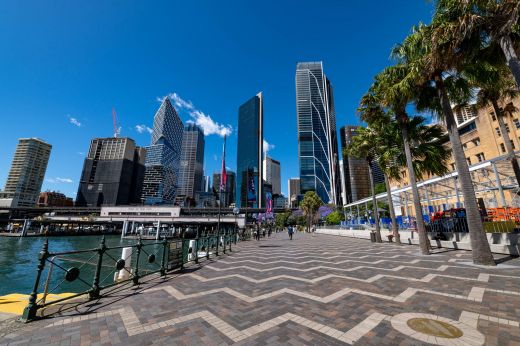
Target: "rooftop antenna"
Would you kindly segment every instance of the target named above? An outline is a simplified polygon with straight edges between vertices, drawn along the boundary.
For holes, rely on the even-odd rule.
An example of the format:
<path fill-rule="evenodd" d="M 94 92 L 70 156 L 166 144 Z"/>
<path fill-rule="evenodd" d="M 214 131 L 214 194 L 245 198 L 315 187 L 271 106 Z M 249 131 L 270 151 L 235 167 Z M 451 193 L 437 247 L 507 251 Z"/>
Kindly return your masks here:
<path fill-rule="evenodd" d="M 113 123 L 114 131 L 114 138 L 117 138 L 120 134 L 120 130 L 117 125 L 117 117 L 115 109 L 115 107 L 113 107 L 112 112 Z"/>

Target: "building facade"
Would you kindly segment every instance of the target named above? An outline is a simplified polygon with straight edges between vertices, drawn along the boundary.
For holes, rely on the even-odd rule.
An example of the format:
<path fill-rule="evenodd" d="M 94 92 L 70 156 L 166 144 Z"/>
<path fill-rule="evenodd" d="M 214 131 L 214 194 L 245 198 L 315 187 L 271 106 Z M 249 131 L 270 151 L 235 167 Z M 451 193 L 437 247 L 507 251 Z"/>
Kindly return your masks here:
<path fill-rule="evenodd" d="M 12 207 L 35 207 L 40 193 L 52 147 L 51 145 L 37 138 L 21 138 L 18 143 L 10 169 L 4 190 L 0 194 L 0 199 L 6 200 L 1 205 L 9 205 Z"/>
<path fill-rule="evenodd" d="M 238 122 L 237 168 L 236 177 L 237 183 L 236 198 L 235 202 L 237 207 L 263 207 L 263 200 L 264 196 L 262 179 L 263 175 L 263 99 L 261 92 L 239 107 Z"/>
<path fill-rule="evenodd" d="M 339 178 L 339 167 L 338 144 L 336 132 L 336 121 L 332 85 L 324 73 L 322 62 L 306 62 L 297 64 L 296 77 L 296 97 L 298 140 L 298 152 L 300 168 L 300 182 L 302 195 L 309 191 L 315 191 L 325 203 L 341 204 L 341 188 Z"/>
<path fill-rule="evenodd" d="M 194 124 L 187 124 L 184 129 L 183 136 L 179 175 L 179 190 L 177 194 L 178 198 L 195 200 L 195 192 L 202 191 L 204 159 L 204 147 L 205 145 L 204 134 L 201 128 Z"/>
<path fill-rule="evenodd" d="M 290 208 L 294 208 L 297 207 L 298 198 L 301 194 L 300 187 L 300 178 L 290 178 L 288 181 L 288 204 Z"/>
<path fill-rule="evenodd" d="M 215 194 L 216 198 L 220 200 L 222 195 L 222 207 L 228 207 L 235 202 L 236 191 L 235 190 L 236 174 L 232 171 L 227 171 L 226 174 L 227 174 L 225 190 L 221 193 L 220 191 L 221 173 L 213 173 L 213 190 Z"/>
<path fill-rule="evenodd" d="M 342 157 L 343 173 L 342 178 L 345 184 L 345 204 L 351 203 L 369 196 L 371 194 L 370 179 L 367 161 L 343 154 Z M 342 151 L 351 143 L 353 137 L 356 136 L 358 127 L 360 126 L 348 125 L 340 128 L 340 132 Z M 372 163 L 372 172 L 374 176 L 374 183 L 384 183 L 384 176 L 382 170 L 376 163 Z"/>
<path fill-rule="evenodd" d="M 89 151 L 84 163 L 76 198 L 76 206 L 124 205 L 141 203 L 141 192 L 145 169 L 144 165 L 146 154 L 146 150 L 135 145 L 135 140 L 128 138 L 120 138 L 111 137 L 107 138 L 96 138 L 91 141 Z"/>
<path fill-rule="evenodd" d="M 145 173 L 141 198 L 144 204 L 173 204 L 178 189 L 179 169 L 181 157 L 183 133 L 183 124 L 175 109 L 171 103 L 170 99 L 166 97 L 154 117 L 154 121 L 151 145 L 146 148 L 147 153 L 145 165 Z"/>
<path fill-rule="evenodd" d="M 74 204 L 73 199 L 68 197 L 64 194 L 59 192 L 53 191 L 40 192 L 37 204 L 38 207 L 72 207 Z"/>
<path fill-rule="evenodd" d="M 266 156 L 263 161 L 263 167 L 264 181 L 272 186 L 272 192 L 273 196 L 281 195 L 281 171 L 280 162 L 270 157 Z"/>

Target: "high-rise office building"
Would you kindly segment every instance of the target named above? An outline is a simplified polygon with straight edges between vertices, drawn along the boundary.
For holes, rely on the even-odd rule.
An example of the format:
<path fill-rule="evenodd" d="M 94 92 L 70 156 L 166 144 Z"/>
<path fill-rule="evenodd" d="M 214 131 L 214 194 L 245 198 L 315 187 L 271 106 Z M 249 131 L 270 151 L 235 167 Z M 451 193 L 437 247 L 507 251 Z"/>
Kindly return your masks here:
<path fill-rule="evenodd" d="M 179 176 L 179 189 L 177 194 L 178 198 L 195 200 L 195 192 L 202 191 L 204 158 L 204 147 L 205 145 L 204 134 L 201 128 L 194 124 L 191 123 L 185 126 L 183 134 L 182 147 Z"/>
<path fill-rule="evenodd" d="M 0 199 L 4 200 L 3 205 L 7 205 L 11 207 L 33 207 L 36 205 L 44 178 L 52 146 L 49 144 L 37 138 L 21 138 L 18 142 L 7 180 L 4 190 L 0 194 Z"/>
<path fill-rule="evenodd" d="M 371 194 L 370 185 L 370 179 L 367 160 L 359 159 L 351 156 L 343 155 L 343 179 L 345 183 L 345 198 L 344 203 L 347 204 L 369 196 Z M 348 125 L 340 128 L 341 143 L 343 150 L 351 143 L 352 139 L 357 133 L 358 126 Z M 380 167 L 374 162 L 371 167 L 374 177 L 374 183 L 384 183 L 384 176 Z"/>
<path fill-rule="evenodd" d="M 297 64 L 296 77 L 296 88 L 298 139 L 298 152 L 300 167 L 300 182 L 302 195 L 309 191 L 315 191 L 325 203 L 341 204 L 341 188 L 339 178 L 339 169 L 338 144 L 336 132 L 336 120 L 332 86 L 329 80 L 323 72 L 322 62 L 306 62 Z"/>
<path fill-rule="evenodd" d="M 236 177 L 235 172 L 231 171 L 227 171 L 226 185 L 224 191 L 220 192 L 221 173 L 213 173 L 213 190 L 218 199 L 222 198 L 222 207 L 229 207 L 233 203 L 235 203 L 235 194 L 236 196 L 235 187 L 235 181 Z"/>
<path fill-rule="evenodd" d="M 263 156 L 263 100 L 262 93 L 260 93 L 250 99 L 239 108 L 238 125 L 237 174 L 236 178 L 237 182 L 236 200 L 235 202 L 237 207 L 256 207 L 261 208 L 264 204 L 263 198 L 264 198 L 262 178 L 263 176 L 263 166 L 262 162 Z"/>
<path fill-rule="evenodd" d="M 203 184 L 202 191 L 205 192 L 210 192 L 211 186 L 211 181 L 210 176 L 206 175 L 204 175 L 203 178 Z"/>
<path fill-rule="evenodd" d="M 88 154 L 85 159 L 76 198 L 76 206 L 124 205 L 141 203 L 141 192 L 145 169 L 146 150 L 135 145 L 134 140 L 129 138 L 95 138 L 91 142 Z"/>
<path fill-rule="evenodd" d="M 281 173 L 280 162 L 271 158 L 271 157 L 266 156 L 263 161 L 263 169 L 264 181 L 272 186 L 272 192 L 273 196 L 277 196 L 281 194 Z"/>
<path fill-rule="evenodd" d="M 146 147 L 147 153 L 145 165 L 146 167 L 141 199 L 146 204 L 173 204 L 177 192 L 183 133 L 183 124 L 175 109 L 172 105 L 170 99 L 166 97 L 155 115 L 153 128 L 151 145 Z"/>
<path fill-rule="evenodd" d="M 301 194 L 300 185 L 300 178 L 290 178 L 288 181 L 288 201 L 289 207 L 297 207 L 298 198 Z"/>

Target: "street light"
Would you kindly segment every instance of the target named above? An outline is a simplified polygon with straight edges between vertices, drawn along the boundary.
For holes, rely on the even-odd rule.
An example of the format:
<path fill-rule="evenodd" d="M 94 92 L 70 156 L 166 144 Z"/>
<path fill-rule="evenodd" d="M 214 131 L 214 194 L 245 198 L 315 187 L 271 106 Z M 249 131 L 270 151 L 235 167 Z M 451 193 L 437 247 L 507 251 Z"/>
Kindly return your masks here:
<path fill-rule="evenodd" d="M 235 230 L 237 230 L 238 226 L 237 221 L 237 217 L 239 213 L 239 208 L 235 207 L 233 209 L 233 213 L 235 217 Z"/>

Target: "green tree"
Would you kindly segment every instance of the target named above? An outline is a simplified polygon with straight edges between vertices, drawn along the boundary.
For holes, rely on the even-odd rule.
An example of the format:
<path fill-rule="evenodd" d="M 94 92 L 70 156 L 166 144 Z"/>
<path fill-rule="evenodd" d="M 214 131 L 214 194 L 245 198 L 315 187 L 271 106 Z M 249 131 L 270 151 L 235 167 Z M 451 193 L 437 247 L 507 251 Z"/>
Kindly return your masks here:
<path fill-rule="evenodd" d="M 341 223 L 344 219 L 344 217 L 343 213 L 338 210 L 336 210 L 334 211 L 325 217 L 326 224 L 329 225 L 337 225 Z"/>
<path fill-rule="evenodd" d="M 375 186 L 375 191 L 376 195 L 381 193 L 386 192 L 386 187 L 385 183 L 376 183 Z"/>
<path fill-rule="evenodd" d="M 275 224 L 277 228 L 282 229 L 288 225 L 288 221 L 291 214 L 290 212 L 285 212 L 281 213 L 277 213 L 275 217 Z"/>
<path fill-rule="evenodd" d="M 310 230 L 316 217 L 316 213 L 321 205 L 323 205 L 323 202 L 317 194 L 313 191 L 307 191 L 304 196 L 303 200 L 301 201 L 300 206 L 306 218 L 307 224 L 307 230 Z"/>
<path fill-rule="evenodd" d="M 487 107 L 491 103 L 500 128 L 500 133 L 503 138 L 507 154 L 509 155 L 511 164 L 518 184 L 520 185 L 520 167 L 513 148 L 512 142 L 506 127 L 505 120 L 506 116 L 511 114 L 516 110 L 512 103 L 508 104 L 502 109 L 499 105 L 499 101 L 503 100 L 512 99 L 520 94 L 511 75 L 504 65 L 492 65 L 485 61 L 481 61 L 477 64 L 473 64 L 466 67 L 463 72 L 469 81 L 470 85 L 478 90 L 477 95 L 477 102 L 476 106 L 479 108 Z"/>
<path fill-rule="evenodd" d="M 502 51 L 504 60 L 515 79 L 517 87 L 520 87 L 520 63 L 516 51 L 520 44 L 520 2 L 516 0 L 437 0 L 435 14 L 432 22 L 433 26 L 431 36 L 434 44 L 432 48 L 437 51 L 444 51 L 462 56 L 472 56 L 479 55 L 482 47 L 489 48 L 496 52 L 495 46 Z"/>
<path fill-rule="evenodd" d="M 473 61 L 476 57 L 468 55 L 462 55 L 455 51 L 451 51 L 448 43 L 444 41 L 438 43 L 431 38 L 435 37 L 433 26 L 420 25 L 413 30 L 403 43 L 394 49 L 393 54 L 405 71 L 399 82 L 392 87 L 394 93 L 415 91 L 416 104 L 417 110 L 429 110 L 445 121 L 452 148 L 452 154 L 458 174 L 458 178 L 464 198 L 468 226 L 472 248 L 473 263 L 488 265 L 495 265 L 488 241 L 483 226 L 468 165 L 463 149 L 451 104 L 459 104 L 467 100 L 470 94 L 467 82 L 457 71 L 463 69 L 464 65 Z"/>

